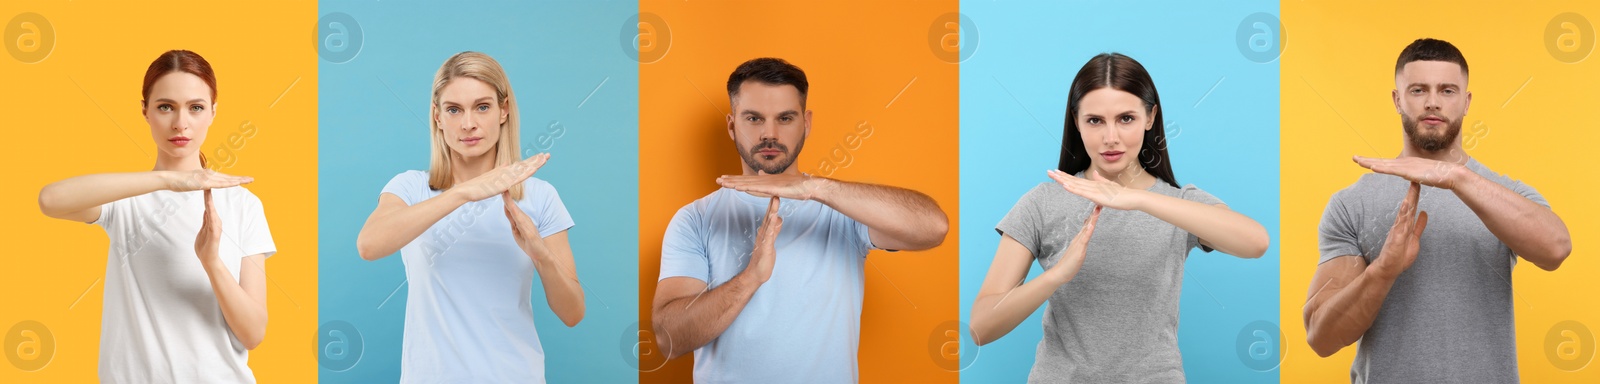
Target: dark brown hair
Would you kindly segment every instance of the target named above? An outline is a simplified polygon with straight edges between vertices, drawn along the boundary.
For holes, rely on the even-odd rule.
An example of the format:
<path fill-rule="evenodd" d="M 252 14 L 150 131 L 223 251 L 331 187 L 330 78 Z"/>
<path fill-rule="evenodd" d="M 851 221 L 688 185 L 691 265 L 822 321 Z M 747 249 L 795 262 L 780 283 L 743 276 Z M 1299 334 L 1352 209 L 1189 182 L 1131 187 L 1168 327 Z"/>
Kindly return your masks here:
<path fill-rule="evenodd" d="M 1158 93 L 1149 74 L 1142 65 L 1130 57 L 1117 53 L 1102 53 L 1092 58 L 1080 69 L 1070 86 L 1066 111 L 1065 130 L 1058 169 L 1069 174 L 1075 174 L 1088 168 L 1091 162 L 1077 124 L 1077 117 L 1081 99 L 1091 91 L 1106 88 L 1124 91 L 1140 98 L 1147 113 L 1153 114 L 1153 124 L 1151 129 L 1144 132 L 1141 149 L 1137 157 L 1141 166 L 1151 174 L 1174 187 L 1178 187 L 1168 156 L 1162 113 L 1156 113 L 1155 107 L 1160 105 Z"/>

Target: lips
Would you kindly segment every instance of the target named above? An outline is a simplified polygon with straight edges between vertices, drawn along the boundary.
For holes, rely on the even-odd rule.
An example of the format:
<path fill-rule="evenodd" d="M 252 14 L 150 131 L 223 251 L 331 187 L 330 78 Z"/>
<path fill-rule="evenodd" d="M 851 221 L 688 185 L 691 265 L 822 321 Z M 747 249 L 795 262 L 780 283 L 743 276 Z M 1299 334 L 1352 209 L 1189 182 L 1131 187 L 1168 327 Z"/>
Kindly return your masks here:
<path fill-rule="evenodd" d="M 1102 157 L 1109 162 L 1114 162 L 1120 159 L 1124 155 L 1124 151 L 1108 151 L 1104 152 L 1101 152 Z"/>
<path fill-rule="evenodd" d="M 469 137 L 467 138 L 463 138 L 459 140 L 461 142 L 466 145 L 470 146 L 475 145 L 482 141 L 482 137 Z"/>
<path fill-rule="evenodd" d="M 1446 120 L 1441 117 L 1432 115 L 1428 115 L 1423 117 L 1420 121 L 1425 123 L 1437 125 L 1443 124 L 1447 122 Z"/>
<path fill-rule="evenodd" d="M 187 137 L 181 136 L 176 136 L 178 137 L 169 138 L 168 141 L 176 146 L 181 147 L 188 145 L 191 141 L 191 139 Z"/>

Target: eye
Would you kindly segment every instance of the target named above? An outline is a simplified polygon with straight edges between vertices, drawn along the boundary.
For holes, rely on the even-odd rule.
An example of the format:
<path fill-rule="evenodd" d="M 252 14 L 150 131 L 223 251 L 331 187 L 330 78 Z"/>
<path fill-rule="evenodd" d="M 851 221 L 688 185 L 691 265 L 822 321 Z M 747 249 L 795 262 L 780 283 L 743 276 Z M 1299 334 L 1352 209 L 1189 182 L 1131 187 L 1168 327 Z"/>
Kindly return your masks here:
<path fill-rule="evenodd" d="M 1443 93 L 1448 94 L 1455 94 L 1455 90 L 1453 89 L 1447 89 L 1443 91 Z"/>
<path fill-rule="evenodd" d="M 747 116 L 746 119 L 746 121 L 754 123 L 759 121 L 759 118 L 754 116 Z"/>
<path fill-rule="evenodd" d="M 782 116 L 781 118 L 780 116 L 780 121 L 786 123 L 793 121 L 795 119 L 791 116 Z"/>
<path fill-rule="evenodd" d="M 1126 115 L 1124 115 L 1119 118 L 1119 122 L 1123 124 L 1133 123 L 1134 119 L 1132 116 Z"/>
<path fill-rule="evenodd" d="M 201 112 L 205 110 L 205 107 L 201 105 L 194 105 L 190 107 L 191 112 Z"/>
<path fill-rule="evenodd" d="M 1090 125 L 1098 125 L 1102 123 L 1104 121 L 1098 117 L 1091 117 L 1085 120 Z"/>
<path fill-rule="evenodd" d="M 1422 93 L 1422 89 L 1418 88 L 1414 88 L 1410 90 L 1411 95 L 1412 94 L 1420 94 Z"/>
<path fill-rule="evenodd" d="M 460 111 L 459 107 L 451 106 L 445 108 L 446 113 L 452 114 L 458 114 Z"/>
<path fill-rule="evenodd" d="M 486 112 L 489 110 L 489 106 L 486 104 L 481 104 L 477 107 L 478 112 Z"/>
<path fill-rule="evenodd" d="M 168 112 L 172 110 L 172 106 L 167 104 L 160 104 L 162 105 L 158 105 L 156 109 L 163 112 Z"/>

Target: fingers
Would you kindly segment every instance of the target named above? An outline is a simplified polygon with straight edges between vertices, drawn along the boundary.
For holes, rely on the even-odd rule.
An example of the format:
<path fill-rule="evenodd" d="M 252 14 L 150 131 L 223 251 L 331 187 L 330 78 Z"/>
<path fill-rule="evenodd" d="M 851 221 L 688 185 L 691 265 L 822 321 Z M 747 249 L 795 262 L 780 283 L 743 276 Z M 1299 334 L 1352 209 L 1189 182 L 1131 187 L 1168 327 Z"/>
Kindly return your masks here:
<path fill-rule="evenodd" d="M 770 200 L 768 209 L 765 216 L 759 236 L 764 236 L 764 242 L 770 243 L 782 225 L 782 218 L 779 214 L 780 199 L 774 195 Z"/>
<path fill-rule="evenodd" d="M 1377 161 L 1376 159 L 1360 156 L 1352 156 L 1352 161 L 1364 168 L 1371 169 L 1375 166 Z"/>
<path fill-rule="evenodd" d="M 203 176 L 205 181 L 202 183 L 204 188 L 224 188 L 247 184 L 253 182 L 253 177 L 243 176 L 238 176 L 213 172 Z"/>
<path fill-rule="evenodd" d="M 1428 218 L 1427 212 L 1420 212 L 1412 231 L 1413 243 L 1419 243 L 1420 237 L 1427 226 Z"/>

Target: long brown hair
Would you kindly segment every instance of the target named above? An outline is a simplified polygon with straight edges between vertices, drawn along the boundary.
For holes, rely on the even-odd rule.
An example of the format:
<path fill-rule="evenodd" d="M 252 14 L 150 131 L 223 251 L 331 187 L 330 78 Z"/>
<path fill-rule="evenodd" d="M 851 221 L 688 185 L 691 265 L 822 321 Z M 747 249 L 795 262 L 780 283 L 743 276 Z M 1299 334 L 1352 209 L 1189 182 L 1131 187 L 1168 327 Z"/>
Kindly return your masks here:
<path fill-rule="evenodd" d="M 217 81 L 211 65 L 202 57 L 194 52 L 186 50 L 169 50 L 161 55 L 149 65 L 144 77 L 141 98 L 141 104 L 142 108 L 148 108 L 148 99 L 157 80 L 166 75 L 176 72 L 187 73 L 197 76 L 208 85 L 211 91 L 211 102 L 216 104 L 217 96 Z M 207 160 L 203 151 L 199 151 L 200 160 L 202 169 L 207 166 Z"/>
<path fill-rule="evenodd" d="M 1154 108 L 1160 104 L 1158 93 L 1151 77 L 1144 67 L 1134 59 L 1118 53 L 1102 53 L 1092 58 L 1080 69 L 1070 86 L 1066 113 L 1065 130 L 1058 169 L 1069 174 L 1075 174 L 1088 168 L 1091 162 L 1077 124 L 1077 117 L 1080 101 L 1089 92 L 1103 88 L 1109 88 L 1130 93 L 1140 98 L 1147 113 L 1154 114 L 1152 128 L 1144 133 L 1141 150 L 1137 157 L 1142 168 L 1173 187 L 1178 187 L 1168 154 L 1162 114 Z"/>

